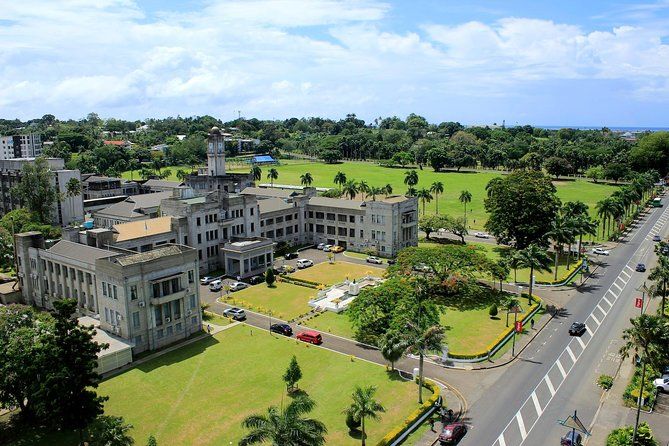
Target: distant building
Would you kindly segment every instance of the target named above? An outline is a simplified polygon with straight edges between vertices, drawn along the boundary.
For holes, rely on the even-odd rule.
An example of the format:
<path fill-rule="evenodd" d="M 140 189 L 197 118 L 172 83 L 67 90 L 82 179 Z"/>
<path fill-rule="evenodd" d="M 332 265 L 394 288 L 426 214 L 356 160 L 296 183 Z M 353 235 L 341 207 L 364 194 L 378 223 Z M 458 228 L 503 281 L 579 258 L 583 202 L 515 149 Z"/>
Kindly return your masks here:
<path fill-rule="evenodd" d="M 0 136 L 0 159 L 31 158 L 41 156 L 42 152 L 42 146 L 41 135 L 38 133 L 28 133 L 9 136 Z"/>
<path fill-rule="evenodd" d="M 116 224 L 153 218 L 159 216 L 159 209 L 161 201 L 172 196 L 172 192 L 158 192 L 131 196 L 120 202 L 111 205 L 94 213 L 93 216 L 96 227 L 111 228 Z"/>
<path fill-rule="evenodd" d="M 149 179 L 141 184 L 141 188 L 140 193 L 168 192 L 172 191 L 184 183 L 177 181 L 172 181 L 156 179 Z"/>
<path fill-rule="evenodd" d="M 137 182 L 125 180 L 120 178 L 102 176 L 86 174 L 82 176 L 82 185 L 84 200 L 112 197 L 125 195 L 126 196 L 139 194 L 139 186 Z"/>

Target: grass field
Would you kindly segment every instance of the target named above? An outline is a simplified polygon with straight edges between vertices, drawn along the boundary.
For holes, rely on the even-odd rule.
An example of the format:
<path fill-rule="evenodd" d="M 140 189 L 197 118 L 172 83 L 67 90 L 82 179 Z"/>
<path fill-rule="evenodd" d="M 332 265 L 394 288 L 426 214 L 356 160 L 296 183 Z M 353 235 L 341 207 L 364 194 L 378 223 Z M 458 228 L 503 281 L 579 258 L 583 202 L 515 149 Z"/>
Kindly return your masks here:
<path fill-rule="evenodd" d="M 333 263 L 325 262 L 320 263 L 308 268 L 299 270 L 289 276 L 320 283 L 327 285 L 331 285 L 342 282 L 348 278 L 351 280 L 370 275 L 377 277 L 382 277 L 385 271 L 381 268 L 377 268 L 369 265 L 362 265 L 350 262 L 342 261 L 337 261 Z"/>
<path fill-rule="evenodd" d="M 320 331 L 344 337 L 349 339 L 353 339 L 354 332 L 350 321 L 345 312 L 338 314 L 331 311 L 326 311 L 305 322 L 305 325 Z"/>
<path fill-rule="evenodd" d="M 145 444 L 148 436 L 154 434 L 159 445 L 236 445 L 245 432 L 241 425 L 242 420 L 251 413 L 265 413 L 267 406 L 286 403 L 285 385 L 281 378 L 292 356 L 296 355 L 304 375 L 298 386 L 317 402 L 317 408 L 309 415 L 327 424 L 328 432 L 327 443 L 335 445 L 358 445 L 360 440 L 349 436 L 342 412 L 350 403 L 350 395 L 355 385 L 376 385 L 377 398 L 387 410 L 379 420 L 368 423 L 368 443 L 375 444 L 389 431 L 417 408 L 415 384 L 390 377 L 383 367 L 324 350 L 245 326 L 238 326 L 166 354 L 102 383 L 98 392 L 110 396 L 105 406 L 105 413 L 122 416 L 135 427 L 131 432 L 138 444 Z M 16 445 L 61 446 L 76 444 L 74 435 L 44 436 L 40 438 L 25 430 L 23 440 L 11 443 Z"/>
<path fill-rule="evenodd" d="M 307 312 L 309 309 L 308 302 L 311 298 L 315 297 L 318 291 L 314 289 L 283 282 L 277 282 L 274 287 L 268 287 L 262 284 L 248 288 L 230 295 L 230 299 L 224 300 L 224 302 L 240 306 L 255 311 L 266 314 L 271 310 L 273 316 L 285 320 L 289 320 Z"/>

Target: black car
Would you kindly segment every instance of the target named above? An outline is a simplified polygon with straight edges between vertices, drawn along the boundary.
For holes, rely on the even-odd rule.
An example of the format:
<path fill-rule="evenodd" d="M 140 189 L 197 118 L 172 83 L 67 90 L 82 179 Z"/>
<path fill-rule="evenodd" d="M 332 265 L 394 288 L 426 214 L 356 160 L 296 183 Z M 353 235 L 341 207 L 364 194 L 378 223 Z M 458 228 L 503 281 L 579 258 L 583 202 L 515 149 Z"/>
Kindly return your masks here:
<path fill-rule="evenodd" d="M 388 265 L 392 265 L 396 264 L 396 259 L 387 259 L 387 263 Z"/>
<path fill-rule="evenodd" d="M 642 263 L 638 263 L 636 266 L 635 271 L 638 272 L 644 272 L 646 271 L 646 267 L 645 264 Z"/>
<path fill-rule="evenodd" d="M 247 281 L 252 285 L 254 285 L 259 284 L 264 282 L 265 280 L 264 276 L 260 275 L 257 275 L 252 277 Z"/>
<path fill-rule="evenodd" d="M 586 326 L 584 323 L 580 322 L 574 322 L 569 329 L 569 334 L 572 336 L 581 336 L 586 330 Z"/>
<path fill-rule="evenodd" d="M 284 259 L 287 260 L 298 258 L 299 254 L 300 253 L 294 252 L 290 253 L 286 253 L 284 256 Z"/>
<path fill-rule="evenodd" d="M 281 334 L 287 336 L 292 336 L 293 332 L 292 328 L 287 324 L 281 323 L 275 323 L 277 324 L 272 324 L 270 327 L 270 331 L 276 333 Z"/>

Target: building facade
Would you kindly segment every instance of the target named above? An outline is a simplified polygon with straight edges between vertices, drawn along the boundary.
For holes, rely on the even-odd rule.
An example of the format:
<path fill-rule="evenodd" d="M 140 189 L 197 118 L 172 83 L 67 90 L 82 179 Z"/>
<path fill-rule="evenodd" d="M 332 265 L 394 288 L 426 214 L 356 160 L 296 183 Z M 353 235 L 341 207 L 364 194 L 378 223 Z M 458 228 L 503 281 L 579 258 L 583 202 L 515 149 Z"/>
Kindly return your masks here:
<path fill-rule="evenodd" d="M 0 136 L 0 159 L 29 158 L 39 157 L 42 153 L 42 147 L 41 135 L 38 133 L 28 133 L 26 134 L 22 134 L 7 136 Z"/>

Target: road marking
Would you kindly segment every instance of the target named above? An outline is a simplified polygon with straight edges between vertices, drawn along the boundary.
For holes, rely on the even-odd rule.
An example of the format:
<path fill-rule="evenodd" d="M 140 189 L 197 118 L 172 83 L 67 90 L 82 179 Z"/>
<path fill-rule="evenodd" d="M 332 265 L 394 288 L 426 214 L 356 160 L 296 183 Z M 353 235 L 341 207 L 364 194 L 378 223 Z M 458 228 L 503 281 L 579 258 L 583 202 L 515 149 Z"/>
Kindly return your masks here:
<path fill-rule="evenodd" d="M 622 274 L 626 275 L 629 280 L 631 277 L 631 275 L 627 273 L 627 272 L 623 270 L 622 272 L 621 270 L 621 274 Z"/>
<path fill-rule="evenodd" d="M 625 265 L 625 268 L 629 269 L 630 271 L 634 272 L 634 269 L 629 266 L 630 265 Z"/>
<path fill-rule="evenodd" d="M 498 441 L 500 446 L 506 446 L 505 440 L 504 437 L 504 433 L 503 433 L 499 436 Z"/>
<path fill-rule="evenodd" d="M 594 335 L 590 328 L 586 325 L 586 330 L 590 335 L 592 338 Z"/>
<path fill-rule="evenodd" d="M 565 377 L 566 379 L 567 374 L 564 369 L 562 365 L 560 360 L 558 359 L 556 362 L 556 364 L 564 380 Z M 552 383 L 550 383 L 550 379 L 547 383 L 548 383 L 550 387 L 552 387 Z M 546 378 L 548 378 L 548 375 L 546 375 Z"/>
<path fill-rule="evenodd" d="M 575 364 L 577 360 L 570 346 L 568 345 L 566 348 L 566 350 L 569 355 L 574 363 Z"/>
<path fill-rule="evenodd" d="M 590 316 L 596 323 L 598 327 L 599 325 L 600 327 L 601 323 L 591 312 Z"/>
<path fill-rule="evenodd" d="M 516 414 L 516 418 L 520 432 L 521 436 L 523 440 L 527 437 L 527 434 L 522 416 L 520 411 L 519 410 Z"/>
<path fill-rule="evenodd" d="M 605 317 L 607 314 L 607 312 L 602 308 L 600 304 L 599 304 L 595 307 L 600 310 L 604 315 Z"/>
<path fill-rule="evenodd" d="M 536 392 L 533 392 L 531 396 L 538 416 L 540 417 L 542 415 L 543 411 L 540 405 L 537 397 Z"/>
<path fill-rule="evenodd" d="M 544 380 L 546 383 L 550 393 L 552 398 L 556 393 L 556 391 L 554 388 L 549 376 L 545 374 L 544 379 Z"/>
<path fill-rule="evenodd" d="M 617 295 L 609 288 L 608 292 L 611 293 L 611 294 L 614 298 L 614 302 L 617 301 L 618 297 L 618 295 Z"/>
<path fill-rule="evenodd" d="M 618 290 L 622 292 L 623 288 L 622 289 L 619 285 L 618 287 L 618 284 L 614 282 L 612 285 L 612 286 L 616 286 L 614 287 L 618 288 Z"/>
<path fill-rule="evenodd" d="M 602 299 L 611 307 L 613 306 L 611 302 L 605 297 L 607 296 L 603 296 Z"/>
<path fill-rule="evenodd" d="M 578 342 L 582 348 L 584 351 L 586 347 L 586 345 L 582 340 L 580 337 L 576 337 L 576 338 Z"/>

